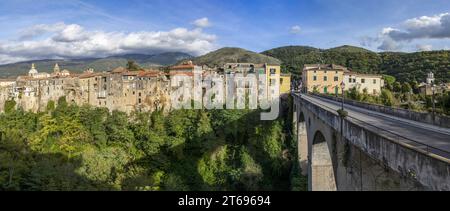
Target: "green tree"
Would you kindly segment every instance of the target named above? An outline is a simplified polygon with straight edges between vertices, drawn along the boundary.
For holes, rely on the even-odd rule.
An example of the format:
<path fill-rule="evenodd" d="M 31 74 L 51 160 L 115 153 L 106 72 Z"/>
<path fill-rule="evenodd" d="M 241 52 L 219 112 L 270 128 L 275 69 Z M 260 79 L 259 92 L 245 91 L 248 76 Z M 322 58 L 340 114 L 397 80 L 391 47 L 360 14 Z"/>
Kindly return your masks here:
<path fill-rule="evenodd" d="M 403 92 L 401 93 L 408 94 L 406 93 L 411 93 L 412 89 L 411 85 L 407 82 L 404 82 L 402 85 L 401 91 Z"/>
<path fill-rule="evenodd" d="M 134 60 L 128 60 L 127 63 L 126 68 L 130 71 L 138 71 L 142 69 Z"/>
<path fill-rule="evenodd" d="M 5 101 L 4 109 L 5 113 L 9 113 L 8 114 L 14 111 L 16 106 L 16 102 L 13 100 L 9 100 Z"/>
<path fill-rule="evenodd" d="M 395 104 L 395 99 L 393 95 L 389 90 L 383 89 L 380 96 L 381 101 L 383 105 L 388 106 L 394 106 Z"/>
<path fill-rule="evenodd" d="M 395 82 L 393 86 L 393 91 L 397 93 L 401 93 L 402 91 L 402 84 L 399 82 Z"/>

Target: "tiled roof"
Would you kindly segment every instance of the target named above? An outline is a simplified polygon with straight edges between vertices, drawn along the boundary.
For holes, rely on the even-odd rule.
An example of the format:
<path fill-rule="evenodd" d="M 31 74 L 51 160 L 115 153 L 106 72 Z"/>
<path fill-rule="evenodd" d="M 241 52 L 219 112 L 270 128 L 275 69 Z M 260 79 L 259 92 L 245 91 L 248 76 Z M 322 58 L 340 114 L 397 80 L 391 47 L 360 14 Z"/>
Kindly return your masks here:
<path fill-rule="evenodd" d="M 141 72 L 138 76 L 139 77 L 157 77 L 162 74 L 161 73 L 160 71 L 143 71 L 145 72 Z"/>
<path fill-rule="evenodd" d="M 179 65 L 170 67 L 170 70 L 181 70 L 190 69 L 194 69 L 195 67 L 195 65 L 191 64 L 181 64 L 183 65 Z"/>
<path fill-rule="evenodd" d="M 122 73 L 122 75 L 127 76 L 137 76 L 145 71 L 140 70 L 142 71 L 127 71 Z"/>
<path fill-rule="evenodd" d="M 84 73 L 78 76 L 78 77 L 83 79 L 86 78 L 90 78 L 98 76 L 102 76 L 104 74 L 100 73 Z"/>
<path fill-rule="evenodd" d="M 346 75 L 364 76 L 367 77 L 377 77 L 382 78 L 382 75 L 371 74 L 367 74 L 352 72 L 349 71 L 344 73 Z"/>
<path fill-rule="evenodd" d="M 320 69 L 333 70 L 346 70 L 348 69 L 344 67 L 339 65 L 331 64 L 305 64 L 304 67 L 304 69 L 309 70 L 316 70 Z"/>
<path fill-rule="evenodd" d="M 1 79 L 0 77 L 0 82 L 14 82 L 17 80 L 15 79 Z"/>
<path fill-rule="evenodd" d="M 111 71 L 111 73 L 121 73 L 129 71 L 125 68 L 123 67 L 119 67 Z"/>
<path fill-rule="evenodd" d="M 170 71 L 169 75 L 172 76 L 179 75 L 194 76 L 194 73 L 192 72 L 176 71 Z"/>

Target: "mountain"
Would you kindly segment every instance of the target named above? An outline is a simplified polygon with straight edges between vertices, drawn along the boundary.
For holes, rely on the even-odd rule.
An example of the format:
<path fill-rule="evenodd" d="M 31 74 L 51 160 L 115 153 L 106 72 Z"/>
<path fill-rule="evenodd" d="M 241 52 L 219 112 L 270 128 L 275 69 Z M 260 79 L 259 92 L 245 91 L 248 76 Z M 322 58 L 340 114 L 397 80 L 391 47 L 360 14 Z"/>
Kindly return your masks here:
<path fill-rule="evenodd" d="M 227 63 L 253 63 L 262 64 L 266 63 L 271 64 L 281 64 L 281 61 L 277 59 L 264 55 L 239 48 L 224 48 L 211 52 L 205 55 L 198 57 L 192 59 L 193 62 L 198 65 L 207 65 L 211 67 L 222 66 Z"/>
<path fill-rule="evenodd" d="M 360 47 L 357 47 L 348 45 L 344 45 L 344 46 L 337 47 L 329 49 L 329 51 L 343 52 L 348 53 L 375 53 L 371 51 Z"/>
<path fill-rule="evenodd" d="M 126 66 L 128 60 L 133 60 L 135 61 L 144 68 L 152 66 L 165 66 L 175 64 L 180 61 L 192 58 L 189 54 L 177 52 L 170 53 L 165 53 L 153 55 L 137 54 L 130 54 L 113 56 L 105 58 L 70 59 L 68 60 L 44 60 L 20 62 L 12 64 L 0 65 L 0 77 L 14 77 L 27 74 L 33 62 L 36 66 L 39 72 L 52 72 L 55 64 L 57 62 L 62 69 L 67 69 L 75 73 L 79 73 L 89 68 L 93 68 L 97 71 L 107 71 L 122 66 Z"/>
<path fill-rule="evenodd" d="M 289 46 L 277 48 L 262 52 L 262 54 L 276 58 L 282 61 L 282 68 L 284 72 L 301 73 L 304 64 L 325 63 L 332 63 L 345 66 L 357 72 L 363 73 L 384 74 L 395 76 L 400 81 L 416 81 L 421 82 L 425 80 L 427 73 L 434 72 L 438 82 L 450 82 L 450 51 L 435 51 L 408 53 L 398 53 L 390 52 L 378 53 L 362 48 L 347 45 L 329 49 L 320 49 L 304 46 Z"/>

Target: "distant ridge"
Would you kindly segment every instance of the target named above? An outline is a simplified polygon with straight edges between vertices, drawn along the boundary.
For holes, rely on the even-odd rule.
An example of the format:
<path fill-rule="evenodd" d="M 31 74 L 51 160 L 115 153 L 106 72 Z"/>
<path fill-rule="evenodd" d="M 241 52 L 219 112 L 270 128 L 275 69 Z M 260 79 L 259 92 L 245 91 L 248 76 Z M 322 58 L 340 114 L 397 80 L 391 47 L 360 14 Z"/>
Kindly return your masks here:
<path fill-rule="evenodd" d="M 125 66 L 128 60 L 134 60 L 140 65 L 145 68 L 163 66 L 175 64 L 182 60 L 190 59 L 192 56 L 188 54 L 179 52 L 172 52 L 168 53 L 165 53 L 153 55 L 137 54 L 129 54 L 112 56 L 104 58 L 71 59 L 59 60 L 48 60 L 50 59 L 42 60 L 21 62 L 12 64 L 0 65 L 0 77 L 4 78 L 27 74 L 33 62 L 36 66 L 39 72 L 51 72 L 56 62 L 63 69 L 67 69 L 73 72 L 78 73 L 83 71 L 89 68 L 93 68 L 97 71 L 108 71 L 121 66 Z"/>

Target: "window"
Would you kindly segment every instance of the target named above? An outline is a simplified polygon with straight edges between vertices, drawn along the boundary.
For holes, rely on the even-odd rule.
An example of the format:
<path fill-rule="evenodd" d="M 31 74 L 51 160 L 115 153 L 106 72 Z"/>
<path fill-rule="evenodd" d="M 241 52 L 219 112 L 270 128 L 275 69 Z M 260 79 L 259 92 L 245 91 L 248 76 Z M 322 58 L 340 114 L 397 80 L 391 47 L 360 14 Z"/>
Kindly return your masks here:
<path fill-rule="evenodd" d="M 375 78 L 373 81 L 373 84 L 376 84 L 377 82 L 377 80 Z"/>
<path fill-rule="evenodd" d="M 349 83 L 352 83 L 353 79 L 352 81 L 352 78 L 349 78 Z"/>
<path fill-rule="evenodd" d="M 338 74 L 338 71 L 334 72 L 337 74 Z"/>
<path fill-rule="evenodd" d="M 139 97 L 139 104 L 143 103 L 142 102 L 142 101 Z"/>
<path fill-rule="evenodd" d="M 315 74 L 318 72 L 315 70 L 314 73 Z"/>
<path fill-rule="evenodd" d="M 273 75 L 277 74 L 276 73 L 276 69 L 272 68 L 270 70 L 270 74 Z"/>
<path fill-rule="evenodd" d="M 328 92 L 328 88 L 326 87 L 324 87 L 324 93 L 327 94 Z"/>
<path fill-rule="evenodd" d="M 361 83 L 364 84 L 365 83 L 365 79 L 361 79 Z"/>
<path fill-rule="evenodd" d="M 317 76 L 313 76 L 313 81 L 317 81 Z"/>
<path fill-rule="evenodd" d="M 335 77 L 334 78 L 335 83 L 336 82 L 339 81 L 339 77 L 337 76 Z"/>
<path fill-rule="evenodd" d="M 280 84 L 282 85 L 284 81 L 282 77 L 280 80 Z"/>
<path fill-rule="evenodd" d="M 357 78 L 353 79 L 353 83 L 356 83 L 356 79 Z"/>
<path fill-rule="evenodd" d="M 327 74 L 327 70 L 326 71 L 325 69 L 324 74 Z"/>
<path fill-rule="evenodd" d="M 276 85 L 276 80 L 275 79 L 271 79 L 270 82 L 270 86 L 272 86 Z"/>
<path fill-rule="evenodd" d="M 324 76 L 324 81 L 327 81 L 328 77 L 327 79 L 327 76 Z"/>

